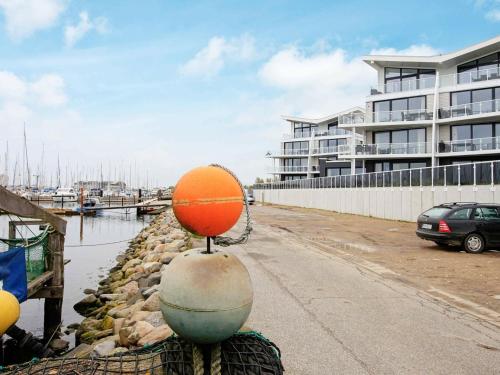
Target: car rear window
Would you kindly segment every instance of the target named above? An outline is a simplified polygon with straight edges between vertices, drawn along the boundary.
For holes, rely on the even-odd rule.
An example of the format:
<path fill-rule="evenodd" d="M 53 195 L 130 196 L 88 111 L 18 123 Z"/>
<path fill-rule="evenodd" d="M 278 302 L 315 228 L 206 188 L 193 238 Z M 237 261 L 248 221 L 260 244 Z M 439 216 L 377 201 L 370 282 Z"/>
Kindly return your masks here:
<path fill-rule="evenodd" d="M 424 212 L 422 215 L 432 218 L 438 218 L 444 216 L 446 213 L 450 211 L 450 208 L 446 207 L 434 207 Z"/>
<path fill-rule="evenodd" d="M 454 212 L 449 215 L 448 219 L 461 220 L 468 220 L 470 217 L 472 210 L 472 208 L 464 208 L 466 209 L 461 209 Z"/>

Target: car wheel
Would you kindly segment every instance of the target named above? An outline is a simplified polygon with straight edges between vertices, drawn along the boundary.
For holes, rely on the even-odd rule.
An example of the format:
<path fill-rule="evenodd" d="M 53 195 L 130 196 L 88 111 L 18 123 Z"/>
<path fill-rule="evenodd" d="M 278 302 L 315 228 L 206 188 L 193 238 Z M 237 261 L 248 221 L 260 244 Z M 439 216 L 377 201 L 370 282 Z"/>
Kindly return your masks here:
<path fill-rule="evenodd" d="M 482 236 L 476 233 L 472 233 L 467 236 L 464 241 L 464 250 L 469 253 L 480 253 L 484 251 L 485 245 L 484 240 Z"/>

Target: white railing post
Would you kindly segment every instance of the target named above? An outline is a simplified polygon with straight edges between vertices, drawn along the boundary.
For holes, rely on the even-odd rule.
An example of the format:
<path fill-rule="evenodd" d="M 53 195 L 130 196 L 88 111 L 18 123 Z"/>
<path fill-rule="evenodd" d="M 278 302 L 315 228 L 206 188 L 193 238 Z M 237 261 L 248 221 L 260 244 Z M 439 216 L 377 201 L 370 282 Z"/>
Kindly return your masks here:
<path fill-rule="evenodd" d="M 420 172 L 420 188 L 422 188 L 423 184 L 422 186 L 422 182 L 423 170 L 421 167 Z"/>
<path fill-rule="evenodd" d="M 409 185 L 411 189 L 412 185 L 412 171 L 410 168 L 409 172 L 410 170 L 409 175 L 410 185 Z"/>
<path fill-rule="evenodd" d="M 491 186 L 493 189 L 494 185 L 494 163 L 492 160 L 491 165 Z"/>
<path fill-rule="evenodd" d="M 448 167 L 444 166 L 444 186 L 446 189 L 447 185 L 447 168 Z"/>
<path fill-rule="evenodd" d="M 474 163 L 473 166 L 473 175 L 474 173 L 473 180 L 473 186 L 475 189 L 476 185 L 476 163 Z"/>
<path fill-rule="evenodd" d="M 457 169 L 458 173 L 458 187 L 462 186 L 461 185 L 461 178 L 460 174 L 461 170 L 461 166 L 459 164 Z"/>

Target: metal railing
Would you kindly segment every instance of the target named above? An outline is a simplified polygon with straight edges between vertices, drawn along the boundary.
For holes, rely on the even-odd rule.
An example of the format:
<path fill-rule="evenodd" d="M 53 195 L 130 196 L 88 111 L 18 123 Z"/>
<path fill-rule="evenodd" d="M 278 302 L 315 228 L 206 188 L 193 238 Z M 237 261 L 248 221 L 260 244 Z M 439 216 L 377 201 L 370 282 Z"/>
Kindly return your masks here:
<path fill-rule="evenodd" d="M 282 139 L 288 140 L 286 139 L 309 138 L 313 137 L 336 136 L 351 136 L 352 132 L 346 129 L 338 128 L 337 129 L 333 129 L 321 131 L 320 130 L 310 131 L 305 131 L 294 133 L 287 133 L 283 134 Z"/>
<path fill-rule="evenodd" d="M 438 152 L 445 153 L 483 151 L 500 150 L 500 136 L 495 137 L 478 138 L 462 140 L 443 141 L 439 142 L 438 147 Z"/>
<path fill-rule="evenodd" d="M 371 95 L 375 95 L 389 93 L 401 92 L 418 90 L 423 89 L 432 89 L 435 85 L 436 79 L 435 75 L 430 77 L 422 78 L 421 79 L 405 80 L 401 81 L 397 80 L 390 81 L 382 86 L 382 92 L 375 88 L 371 87 Z"/>
<path fill-rule="evenodd" d="M 275 168 L 270 168 L 269 172 L 274 173 L 299 173 L 297 172 L 307 173 L 309 167 L 305 166 L 280 166 Z"/>
<path fill-rule="evenodd" d="M 440 76 L 440 87 L 452 86 L 456 85 L 465 84 L 490 80 L 496 79 L 500 79 L 500 68 L 496 67 L 495 68 L 483 69 L 475 71 L 470 71 L 458 73 L 449 74 Z"/>
<path fill-rule="evenodd" d="M 268 155 L 269 157 L 284 156 L 305 156 L 309 155 L 309 149 L 281 149 L 283 150 L 279 150 L 272 152 L 271 151 Z"/>
<path fill-rule="evenodd" d="M 415 109 L 413 110 L 385 111 L 378 111 L 372 113 L 372 122 L 376 123 L 383 122 L 406 122 L 428 120 L 432 120 L 433 116 L 433 113 L 427 109 Z"/>
<path fill-rule="evenodd" d="M 300 180 L 280 181 L 254 185 L 254 189 L 307 189 L 330 188 L 389 188 L 437 186 L 490 185 L 492 187 L 500 183 L 500 160 L 491 161 L 412 169 L 397 170 L 381 172 L 364 173 L 360 174 L 310 178 Z"/>
<path fill-rule="evenodd" d="M 317 147 L 312 149 L 312 153 L 316 155 L 319 154 L 329 154 L 338 153 L 339 151 L 339 147 L 341 146 L 328 146 L 326 147 Z"/>
<path fill-rule="evenodd" d="M 352 145 L 345 145 L 339 146 L 339 153 L 342 155 L 372 155 L 409 154 L 423 154 L 430 153 L 430 142 L 416 142 L 414 143 L 390 143 L 368 144 L 358 144 L 353 147 Z"/>
<path fill-rule="evenodd" d="M 490 100 L 478 102 L 469 103 L 465 104 L 446 107 L 439 108 L 439 117 L 443 119 L 477 115 L 496 112 L 500 112 L 500 99 L 496 99 L 494 100 Z"/>
<path fill-rule="evenodd" d="M 352 114 L 347 114 L 340 116 L 339 117 L 339 124 L 346 125 L 357 124 L 366 122 L 365 121 L 365 115 L 362 113 L 350 113 Z"/>

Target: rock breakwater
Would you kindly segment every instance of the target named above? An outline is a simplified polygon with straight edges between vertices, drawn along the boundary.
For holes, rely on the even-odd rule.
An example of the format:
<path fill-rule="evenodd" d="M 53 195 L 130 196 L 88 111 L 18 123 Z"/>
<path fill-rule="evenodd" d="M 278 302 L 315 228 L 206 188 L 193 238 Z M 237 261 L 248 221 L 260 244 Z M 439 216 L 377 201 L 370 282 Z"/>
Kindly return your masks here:
<path fill-rule="evenodd" d="M 76 331 L 77 347 L 69 354 L 76 357 L 97 356 L 104 356 L 122 353 L 149 344 L 153 344 L 170 336 L 173 332 L 165 322 L 160 310 L 158 290 L 161 278 L 161 273 L 168 269 L 168 265 L 179 253 L 191 248 L 191 236 L 181 228 L 172 211 L 168 210 L 158 216 L 131 241 L 128 249 L 117 257 L 117 265 L 110 270 L 108 277 L 100 282 L 99 288 L 95 291 L 90 289 L 86 290 L 87 295 L 74 306 L 75 310 L 85 317 Z"/>

